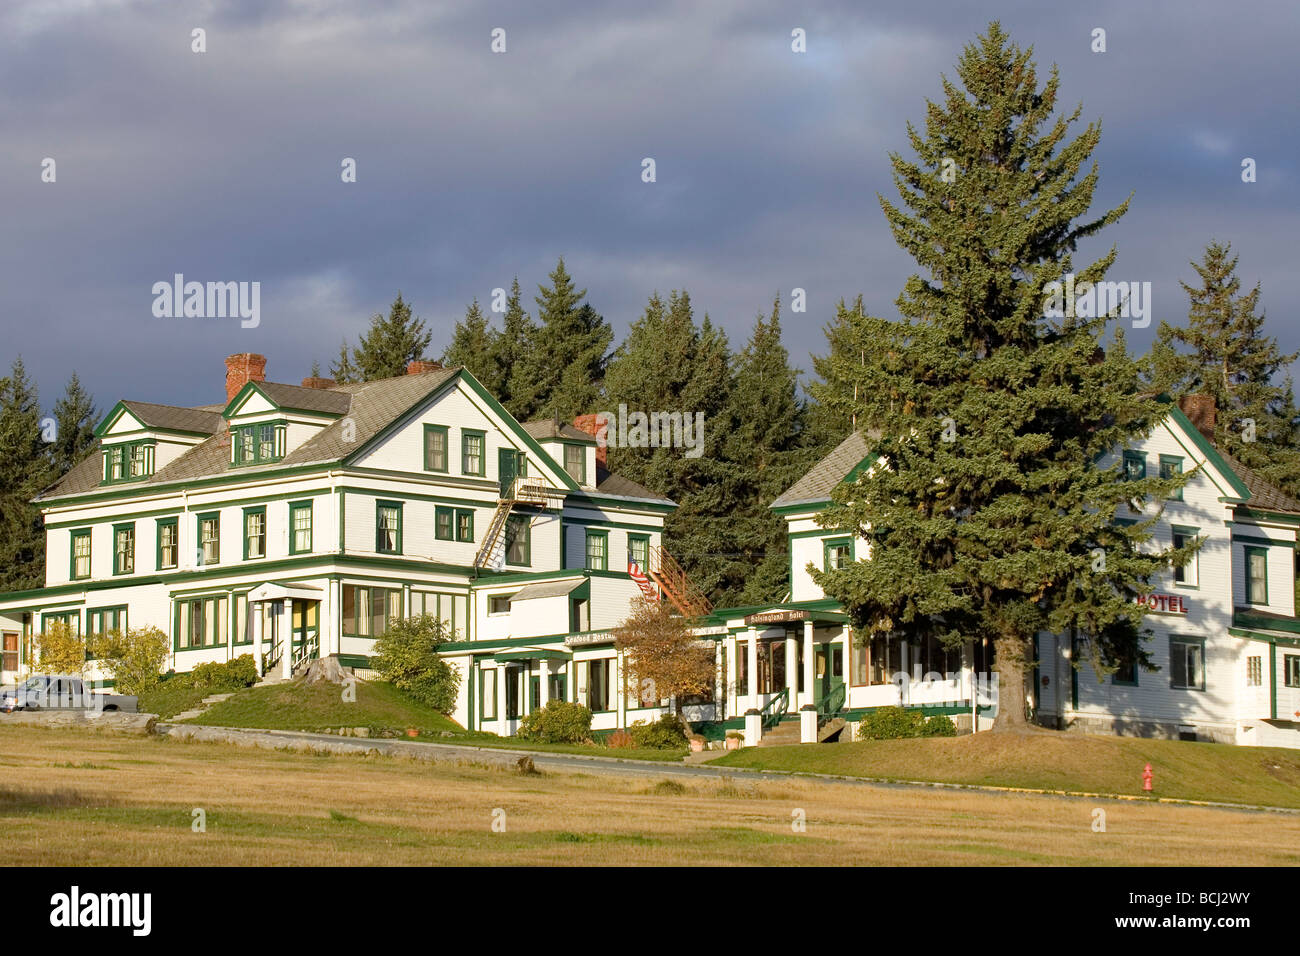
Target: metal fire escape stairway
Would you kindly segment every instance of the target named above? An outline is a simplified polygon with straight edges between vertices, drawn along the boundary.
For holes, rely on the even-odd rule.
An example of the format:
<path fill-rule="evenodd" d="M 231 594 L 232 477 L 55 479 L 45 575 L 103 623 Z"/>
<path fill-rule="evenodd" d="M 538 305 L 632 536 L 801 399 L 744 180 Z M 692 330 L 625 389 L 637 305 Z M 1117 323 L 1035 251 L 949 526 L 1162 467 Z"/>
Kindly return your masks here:
<path fill-rule="evenodd" d="M 539 478 L 521 478 L 514 479 L 506 493 L 500 496 L 483 541 L 475 557 L 474 566 L 475 570 L 487 567 L 503 537 L 510 513 L 519 505 L 544 506 L 553 501 L 557 505 L 562 505 L 565 492 L 548 486 Z"/>
<path fill-rule="evenodd" d="M 660 546 L 652 546 L 650 550 L 651 557 L 649 573 L 662 590 L 668 599 L 685 618 L 701 617 L 708 614 L 712 609 L 711 603 L 692 581 L 674 558 Z"/>

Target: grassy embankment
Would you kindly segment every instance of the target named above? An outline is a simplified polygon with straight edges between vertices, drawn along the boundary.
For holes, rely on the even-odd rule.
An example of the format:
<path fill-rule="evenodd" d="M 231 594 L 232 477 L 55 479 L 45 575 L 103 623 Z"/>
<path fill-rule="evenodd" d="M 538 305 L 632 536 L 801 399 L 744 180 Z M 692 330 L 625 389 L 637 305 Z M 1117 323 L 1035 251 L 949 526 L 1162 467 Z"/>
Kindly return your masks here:
<path fill-rule="evenodd" d="M 961 737 L 857 742 L 837 745 L 748 748 L 727 755 L 711 765 L 832 774 L 900 781 L 923 781 L 1142 796 L 1142 771 L 1150 762 L 1155 780 L 1151 796 L 1300 808 L 1300 750 L 1240 747 L 1231 745 L 1041 731 L 1012 735 L 987 733 Z"/>

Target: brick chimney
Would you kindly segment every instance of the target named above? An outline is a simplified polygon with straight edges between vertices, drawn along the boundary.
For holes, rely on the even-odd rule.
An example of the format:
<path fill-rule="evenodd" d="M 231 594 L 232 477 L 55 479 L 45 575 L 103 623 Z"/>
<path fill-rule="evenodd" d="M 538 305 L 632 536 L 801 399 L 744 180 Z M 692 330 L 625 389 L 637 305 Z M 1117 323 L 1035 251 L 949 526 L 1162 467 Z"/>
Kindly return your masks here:
<path fill-rule="evenodd" d="M 227 403 L 250 381 L 265 382 L 266 356 L 254 353 L 237 353 L 226 357 L 226 389 Z"/>
<path fill-rule="evenodd" d="M 1215 401 L 1212 395 L 1201 393 L 1183 395 L 1178 401 L 1179 407 L 1197 429 L 1208 439 L 1212 441 L 1214 437 L 1216 414 Z"/>
<path fill-rule="evenodd" d="M 596 459 L 599 466 L 606 467 L 607 457 L 607 449 L 604 444 L 609 423 L 599 423 L 595 412 L 576 416 L 573 423 L 576 428 L 597 438 L 600 442 L 596 449 Z"/>
<path fill-rule="evenodd" d="M 336 380 L 332 378 L 322 377 L 308 377 L 303 379 L 301 384 L 303 388 L 319 389 L 323 390 L 335 388 L 337 384 Z"/>
<path fill-rule="evenodd" d="M 442 364 L 438 361 L 418 359 L 408 363 L 406 374 L 411 375 L 437 371 L 443 369 Z"/>

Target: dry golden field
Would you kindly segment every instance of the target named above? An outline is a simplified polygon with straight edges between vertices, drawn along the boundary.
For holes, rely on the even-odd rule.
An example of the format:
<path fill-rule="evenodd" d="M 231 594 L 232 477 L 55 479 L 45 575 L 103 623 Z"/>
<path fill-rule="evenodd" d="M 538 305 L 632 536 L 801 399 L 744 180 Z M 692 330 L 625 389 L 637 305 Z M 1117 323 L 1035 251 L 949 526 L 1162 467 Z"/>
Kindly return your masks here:
<path fill-rule="evenodd" d="M 0 727 L 0 824 L 8 852 L 26 865 L 305 865 L 434 864 L 723 865 L 1170 864 L 1295 864 L 1300 861 L 1300 816 L 1024 795 L 877 787 L 796 779 L 685 779 L 549 772 L 537 776 L 479 766 L 443 766 L 390 757 L 319 756 L 153 738 L 101 736 L 78 731 Z M 1094 806 L 1105 809 L 1106 833 L 1094 832 Z M 196 807 L 205 813 L 205 833 L 192 827 Z"/>

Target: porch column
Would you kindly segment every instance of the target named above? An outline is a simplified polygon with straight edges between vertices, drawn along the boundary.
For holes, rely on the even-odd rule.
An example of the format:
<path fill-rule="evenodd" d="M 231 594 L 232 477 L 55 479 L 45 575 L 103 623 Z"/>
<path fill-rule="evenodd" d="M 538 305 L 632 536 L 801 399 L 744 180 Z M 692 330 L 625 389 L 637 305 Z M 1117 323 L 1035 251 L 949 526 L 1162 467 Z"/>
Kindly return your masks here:
<path fill-rule="evenodd" d="M 609 689 L 614 692 L 617 702 L 617 728 L 623 728 L 627 727 L 627 695 L 626 676 L 624 666 L 624 653 L 616 650 L 612 671 L 613 687 Z M 637 705 L 641 703 L 638 698 Z"/>
<path fill-rule="evenodd" d="M 287 597 L 283 602 L 282 610 L 278 628 L 281 640 L 281 655 L 282 677 L 286 681 L 292 677 L 293 661 L 293 619 L 292 615 L 293 599 Z"/>
<path fill-rule="evenodd" d="M 810 620 L 803 623 L 803 680 L 805 692 L 801 703 L 813 703 L 815 699 L 814 678 L 814 622 Z"/>
<path fill-rule="evenodd" d="M 499 735 L 504 736 L 508 735 L 507 702 L 507 664 L 503 661 L 497 661 L 496 666 L 497 694 L 497 722 Z"/>
<path fill-rule="evenodd" d="M 540 675 L 539 682 L 539 706 L 545 707 L 549 700 L 549 683 L 550 669 L 549 662 L 545 657 L 539 660 Z"/>
<path fill-rule="evenodd" d="M 758 653 L 757 648 L 759 628 L 751 626 L 748 632 L 748 650 L 747 667 L 748 679 L 747 683 L 748 699 L 748 708 L 759 708 L 758 675 Z"/>
<path fill-rule="evenodd" d="M 249 608 L 252 619 L 251 624 L 253 632 L 254 654 L 255 664 L 259 677 L 264 676 L 263 669 L 263 605 L 261 601 L 256 603 L 249 601 Z"/>
<path fill-rule="evenodd" d="M 797 640 L 791 632 L 787 631 L 784 642 L 785 660 L 785 682 L 788 693 L 786 710 L 791 713 L 799 709 L 798 694 L 798 682 Z"/>
<path fill-rule="evenodd" d="M 726 671 L 724 675 L 726 708 L 724 718 L 742 715 L 743 711 L 740 707 L 738 680 L 738 653 L 739 642 L 736 634 L 728 634 L 725 640 L 727 649 L 726 660 Z"/>
<path fill-rule="evenodd" d="M 845 624 L 841 630 L 840 640 L 842 647 L 841 665 L 842 669 L 841 678 L 845 691 L 845 707 L 849 707 L 848 692 L 850 687 L 851 647 L 851 630 L 849 625 Z M 833 660 L 828 662 L 828 667 L 833 667 Z"/>

